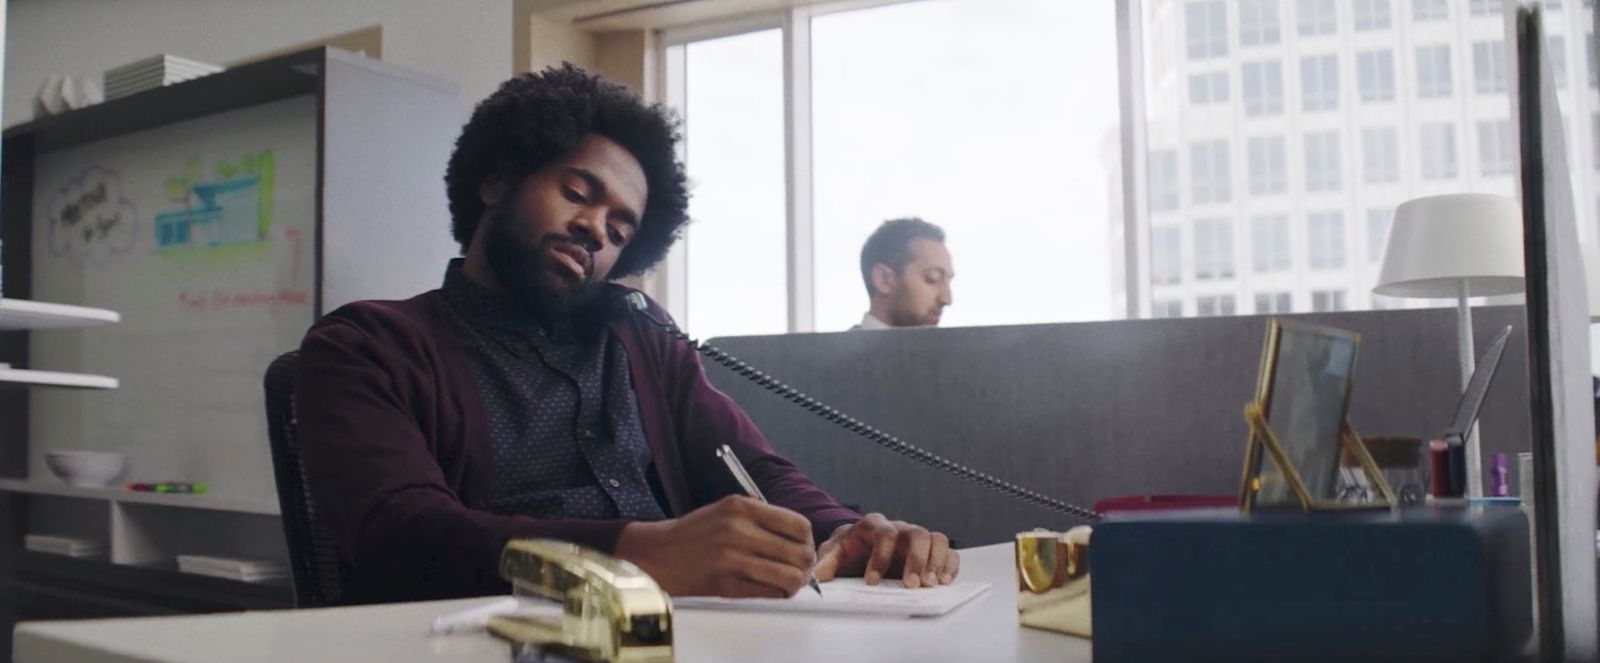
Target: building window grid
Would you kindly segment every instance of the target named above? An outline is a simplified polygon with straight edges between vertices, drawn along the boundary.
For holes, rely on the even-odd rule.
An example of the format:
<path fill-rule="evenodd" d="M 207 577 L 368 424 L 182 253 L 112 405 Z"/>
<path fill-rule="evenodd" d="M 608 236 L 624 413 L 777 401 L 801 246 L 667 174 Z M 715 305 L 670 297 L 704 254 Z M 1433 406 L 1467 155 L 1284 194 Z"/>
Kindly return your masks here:
<path fill-rule="evenodd" d="M 1292 293 L 1284 292 L 1273 292 L 1271 293 L 1259 293 L 1254 296 L 1255 314 L 1284 314 L 1292 312 Z"/>
<path fill-rule="evenodd" d="M 1382 50 L 1361 52 L 1357 56 L 1357 64 L 1358 84 L 1361 102 L 1386 102 L 1395 100 L 1395 88 L 1393 54 L 1392 50 Z"/>
<path fill-rule="evenodd" d="M 1341 161 L 1339 151 L 1339 134 L 1335 131 L 1308 133 L 1304 135 L 1305 177 L 1305 187 L 1308 192 L 1323 192 L 1336 191 L 1341 188 Z"/>
<path fill-rule="evenodd" d="M 1420 156 L 1420 175 L 1425 180 L 1439 180 L 1456 178 L 1458 174 L 1455 129 L 1452 123 L 1423 123 L 1418 129 Z"/>
<path fill-rule="evenodd" d="M 1288 217 L 1284 215 L 1270 215 L 1253 218 L 1251 222 L 1251 250 L 1253 270 L 1257 273 L 1273 273 L 1287 271 L 1292 268 L 1292 255 Z"/>
<path fill-rule="evenodd" d="M 1419 22 L 1448 19 L 1449 13 L 1449 0 L 1412 0 L 1413 20 Z"/>
<path fill-rule="evenodd" d="M 1311 212 L 1307 216 L 1308 264 L 1312 270 L 1326 270 L 1343 268 L 1345 264 L 1345 239 L 1342 213 L 1337 211 Z"/>
<path fill-rule="evenodd" d="M 1182 279 L 1181 252 L 1182 250 L 1180 229 L 1175 227 L 1158 227 L 1151 230 L 1151 272 L 1153 285 L 1168 285 L 1180 283 Z"/>
<path fill-rule="evenodd" d="M 1389 29 L 1391 25 L 1391 10 L 1389 0 L 1353 0 L 1353 18 L 1354 28 L 1357 32 Z"/>
<path fill-rule="evenodd" d="M 1149 192 L 1149 205 L 1153 211 L 1168 211 L 1178 209 L 1180 202 L 1180 186 L 1178 170 L 1178 155 L 1176 150 L 1167 149 L 1151 151 L 1148 162 Z"/>
<path fill-rule="evenodd" d="M 1482 175 L 1486 177 L 1509 175 L 1515 170 L 1515 159 L 1510 119 L 1482 121 L 1478 123 L 1479 164 Z"/>
<path fill-rule="evenodd" d="M 1337 6 L 1334 0 L 1297 0 L 1296 9 L 1298 35 L 1304 37 L 1333 34 L 1337 31 Z"/>
<path fill-rule="evenodd" d="M 1285 139 L 1281 136 L 1249 137 L 1247 144 L 1247 159 L 1249 174 L 1249 194 L 1254 195 L 1272 195 L 1285 193 L 1287 189 L 1287 168 Z"/>
<path fill-rule="evenodd" d="M 1279 0 L 1240 0 L 1238 7 L 1238 16 L 1241 46 L 1260 46 L 1277 44 L 1281 42 Z"/>
<path fill-rule="evenodd" d="M 1232 224 L 1229 219 L 1219 218 L 1215 219 L 1198 219 L 1193 222 L 1194 243 L 1194 264 L 1196 280 L 1211 280 L 1232 278 L 1234 274 L 1234 261 Z"/>
<path fill-rule="evenodd" d="M 1392 221 L 1393 209 L 1372 209 L 1367 211 L 1366 227 L 1367 235 L 1367 262 L 1375 264 L 1380 260 L 1387 243 L 1387 236 Z"/>
<path fill-rule="evenodd" d="M 1192 60 L 1225 57 L 1228 53 L 1228 40 L 1226 16 L 1226 3 L 1222 0 L 1191 0 L 1185 7 L 1187 51 L 1188 58 Z"/>
<path fill-rule="evenodd" d="M 1445 44 L 1418 47 L 1416 51 L 1417 69 L 1417 95 L 1423 98 L 1434 98 L 1453 95 L 1453 87 L 1450 57 L 1450 46 Z"/>
<path fill-rule="evenodd" d="M 1190 103 L 1195 104 L 1222 103 L 1229 101 L 1228 73 L 1224 72 L 1211 72 L 1209 73 L 1191 74 L 1189 78 L 1189 89 Z"/>
<path fill-rule="evenodd" d="M 1232 175 L 1230 167 L 1229 144 L 1226 140 L 1199 141 L 1191 145 L 1191 171 L 1192 199 L 1195 204 L 1224 203 L 1231 201 L 1231 185 Z"/>
<path fill-rule="evenodd" d="M 1316 312 L 1334 312 L 1346 310 L 1345 292 L 1341 290 L 1320 290 L 1312 292 L 1312 310 Z"/>
<path fill-rule="evenodd" d="M 1370 184 L 1394 183 L 1399 181 L 1399 167 L 1398 132 L 1395 127 L 1369 127 L 1362 129 L 1363 170 L 1363 182 Z"/>
<path fill-rule="evenodd" d="M 1247 116 L 1253 116 L 1279 114 L 1283 112 L 1283 85 L 1282 63 L 1279 59 L 1244 63 L 1241 68 L 1241 92 Z"/>
<path fill-rule="evenodd" d="M 1481 41 L 1473 43 L 1474 75 L 1474 86 L 1476 94 L 1504 94 L 1508 88 L 1505 63 L 1506 51 L 1503 41 Z"/>
<path fill-rule="evenodd" d="M 1203 317 L 1218 316 L 1230 316 L 1235 314 L 1235 296 L 1228 294 L 1206 295 L 1197 297 L 1197 316 Z"/>
<path fill-rule="evenodd" d="M 1339 91 L 1338 58 L 1334 55 L 1305 56 L 1301 61 L 1302 110 L 1306 112 L 1333 110 L 1338 107 Z"/>

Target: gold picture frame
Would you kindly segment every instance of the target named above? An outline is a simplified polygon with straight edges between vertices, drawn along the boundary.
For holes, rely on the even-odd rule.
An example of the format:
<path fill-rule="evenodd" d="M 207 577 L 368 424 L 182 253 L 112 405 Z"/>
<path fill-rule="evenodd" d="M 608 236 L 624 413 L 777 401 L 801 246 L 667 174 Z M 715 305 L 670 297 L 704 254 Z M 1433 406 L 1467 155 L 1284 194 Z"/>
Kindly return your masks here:
<path fill-rule="evenodd" d="M 1240 511 L 1248 512 L 1261 508 L 1297 506 L 1303 511 L 1390 508 L 1395 502 L 1395 496 L 1347 416 L 1356 351 L 1360 340 L 1359 334 L 1330 327 L 1271 318 L 1268 325 L 1254 401 L 1245 406 L 1244 417 L 1249 431 L 1239 498 Z M 1376 489 L 1378 500 L 1359 503 L 1335 501 L 1333 494 L 1344 453 L 1358 460 L 1370 485 Z M 1281 409 L 1287 409 L 1291 439 L 1286 441 L 1274 428 L 1272 414 L 1273 399 L 1288 400 Z M 1289 374 L 1279 376 L 1287 346 Z"/>

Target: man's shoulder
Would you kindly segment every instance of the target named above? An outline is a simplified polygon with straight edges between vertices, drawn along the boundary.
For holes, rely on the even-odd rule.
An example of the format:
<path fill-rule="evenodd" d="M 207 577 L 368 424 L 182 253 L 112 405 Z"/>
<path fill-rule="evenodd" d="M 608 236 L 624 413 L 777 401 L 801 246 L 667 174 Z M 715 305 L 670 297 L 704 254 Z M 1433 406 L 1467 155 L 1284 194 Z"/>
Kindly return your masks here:
<path fill-rule="evenodd" d="M 348 303 L 326 314 L 313 325 L 306 335 L 307 342 L 321 336 L 355 334 L 371 339 L 398 342 L 427 339 L 439 328 L 441 320 L 441 297 L 438 290 L 432 290 L 404 300 L 365 300 Z"/>

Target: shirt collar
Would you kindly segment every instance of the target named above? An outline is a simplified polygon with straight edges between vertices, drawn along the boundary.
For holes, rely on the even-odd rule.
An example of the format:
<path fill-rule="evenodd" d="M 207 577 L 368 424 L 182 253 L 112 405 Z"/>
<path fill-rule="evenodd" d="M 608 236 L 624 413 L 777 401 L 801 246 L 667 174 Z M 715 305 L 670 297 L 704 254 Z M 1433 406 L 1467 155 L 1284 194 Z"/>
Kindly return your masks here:
<path fill-rule="evenodd" d="M 891 329 L 891 326 L 877 319 L 872 313 L 868 312 L 863 315 L 862 320 L 859 326 L 861 330 L 884 330 Z"/>
<path fill-rule="evenodd" d="M 520 334 L 530 334 L 541 333 L 543 326 L 528 306 L 505 293 L 476 282 L 464 273 L 462 258 L 454 258 L 448 265 L 441 290 L 444 299 L 457 314 L 474 326 L 509 331 Z"/>

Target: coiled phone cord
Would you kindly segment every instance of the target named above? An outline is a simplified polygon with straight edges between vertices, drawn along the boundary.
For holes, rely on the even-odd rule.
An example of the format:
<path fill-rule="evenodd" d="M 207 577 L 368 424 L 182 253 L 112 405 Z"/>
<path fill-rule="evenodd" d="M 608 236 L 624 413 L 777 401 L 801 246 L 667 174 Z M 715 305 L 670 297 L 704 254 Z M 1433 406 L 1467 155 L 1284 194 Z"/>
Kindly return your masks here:
<path fill-rule="evenodd" d="M 876 444 L 951 474 L 1031 504 L 1084 521 L 1094 521 L 1099 518 L 1092 510 L 1061 501 L 956 462 L 912 444 L 835 409 L 757 369 L 723 350 L 693 339 L 670 322 L 658 319 L 649 313 L 642 295 L 630 292 L 626 301 L 631 308 L 707 358 L 782 398 Z"/>

